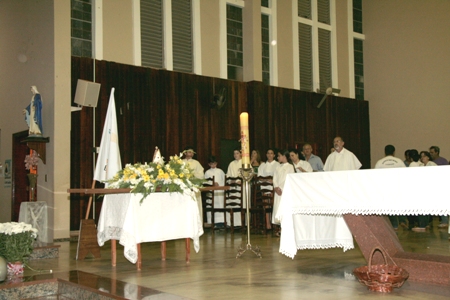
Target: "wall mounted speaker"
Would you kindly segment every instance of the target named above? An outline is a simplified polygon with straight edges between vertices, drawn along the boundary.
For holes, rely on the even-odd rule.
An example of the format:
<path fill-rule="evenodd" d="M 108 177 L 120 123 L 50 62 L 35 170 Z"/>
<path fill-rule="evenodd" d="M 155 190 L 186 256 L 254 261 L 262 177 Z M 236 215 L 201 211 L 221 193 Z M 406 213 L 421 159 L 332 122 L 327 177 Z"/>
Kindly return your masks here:
<path fill-rule="evenodd" d="M 98 99 L 101 85 L 98 83 L 78 79 L 77 85 L 74 102 L 82 106 L 95 107 L 97 106 Z"/>

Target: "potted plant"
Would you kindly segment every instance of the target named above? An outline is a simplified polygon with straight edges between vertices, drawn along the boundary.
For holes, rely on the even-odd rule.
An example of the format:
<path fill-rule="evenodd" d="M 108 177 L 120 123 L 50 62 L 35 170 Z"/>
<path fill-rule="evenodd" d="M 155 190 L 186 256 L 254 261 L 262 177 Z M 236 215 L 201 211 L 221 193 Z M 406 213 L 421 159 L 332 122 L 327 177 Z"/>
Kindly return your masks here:
<path fill-rule="evenodd" d="M 6 223 L 0 223 L 0 256 L 4 257 L 8 264 L 8 274 L 13 275 L 17 275 L 23 273 L 23 266 L 28 260 L 33 250 L 33 243 L 37 235 L 37 229 L 33 228 L 30 224 L 13 222 Z"/>

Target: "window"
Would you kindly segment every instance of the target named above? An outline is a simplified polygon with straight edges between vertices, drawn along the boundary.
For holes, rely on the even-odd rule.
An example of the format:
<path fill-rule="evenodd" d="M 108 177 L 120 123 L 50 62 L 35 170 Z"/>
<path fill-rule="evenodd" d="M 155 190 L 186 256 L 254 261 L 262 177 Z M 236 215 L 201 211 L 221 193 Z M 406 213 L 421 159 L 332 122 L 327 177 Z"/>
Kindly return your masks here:
<path fill-rule="evenodd" d="M 355 99 L 360 100 L 364 100 L 364 79 L 363 56 L 363 41 L 355 38 L 354 41 L 354 66 L 355 94 Z"/>
<path fill-rule="evenodd" d="M 276 16 L 277 2 L 273 0 L 268 0 L 264 1 L 261 1 L 261 31 L 262 53 L 262 81 L 267 85 L 271 85 L 275 86 L 278 84 L 277 63 L 277 47 Z"/>
<path fill-rule="evenodd" d="M 140 5 L 141 25 L 141 56 L 142 66 L 147 67 L 162 68 L 164 67 L 163 62 L 163 25 L 162 0 L 153 0 L 149 1 L 141 1 Z"/>
<path fill-rule="evenodd" d="M 312 55 L 312 27 L 305 24 L 299 23 L 298 26 L 299 55 L 300 61 L 299 67 L 300 73 L 300 90 L 311 91 L 313 90 L 313 81 L 312 70 L 313 72 L 312 63 L 313 60 Z"/>
<path fill-rule="evenodd" d="M 227 31 L 227 65 L 228 79 L 232 79 L 236 80 L 243 81 L 243 27 L 242 8 L 227 4 L 226 9 L 226 15 L 227 23 L 226 21 Z"/>
<path fill-rule="evenodd" d="M 318 31 L 319 68 L 320 80 L 320 91 L 325 92 L 327 88 L 332 86 L 331 62 L 331 32 L 327 30 L 319 28 Z"/>
<path fill-rule="evenodd" d="M 298 55 L 299 75 L 296 75 L 296 81 L 299 80 L 299 89 L 307 91 L 315 91 L 319 90 L 323 93 L 328 87 L 333 86 L 333 79 L 337 79 L 337 75 L 333 75 L 333 66 L 338 65 L 333 59 L 336 48 L 332 41 L 335 36 L 335 25 L 333 25 L 333 17 L 331 4 L 330 0 L 297 0 L 298 26 Z"/>
<path fill-rule="evenodd" d="M 191 0 L 172 0 L 172 34 L 173 56 L 173 71 L 191 72 L 193 71 L 192 60 L 192 31 L 191 8 Z"/>
<path fill-rule="evenodd" d="M 353 32 L 350 47 L 353 47 L 353 76 L 354 90 L 354 98 L 360 100 L 364 100 L 364 76 L 363 53 L 363 44 L 365 37 L 363 33 L 362 22 L 362 0 L 352 0 L 352 6 Z"/>
<path fill-rule="evenodd" d="M 92 7 L 91 0 L 71 0 L 71 52 L 72 56 L 86 57 L 93 58 L 92 51 Z"/>
<path fill-rule="evenodd" d="M 188 72 L 193 72 L 193 37 L 192 4 L 192 0 L 140 0 L 140 7 L 141 31 L 141 58 L 142 66 L 158 68 L 165 68 L 169 70 Z"/>
<path fill-rule="evenodd" d="M 270 46 L 269 23 L 269 16 L 262 13 L 261 18 L 262 41 L 262 80 L 265 84 L 270 85 Z"/>
<path fill-rule="evenodd" d="M 363 34 L 362 21 L 362 0 L 353 0 L 353 31 L 359 33 Z"/>

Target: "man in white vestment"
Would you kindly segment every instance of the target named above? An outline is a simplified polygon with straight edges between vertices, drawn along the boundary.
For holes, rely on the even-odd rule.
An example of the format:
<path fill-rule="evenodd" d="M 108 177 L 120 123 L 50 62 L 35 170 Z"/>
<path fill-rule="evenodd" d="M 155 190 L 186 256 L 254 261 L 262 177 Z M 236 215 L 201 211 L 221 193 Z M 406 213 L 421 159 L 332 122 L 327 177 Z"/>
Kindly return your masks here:
<path fill-rule="evenodd" d="M 200 163 L 197 160 L 193 159 L 195 152 L 191 146 L 185 147 L 185 148 L 183 152 L 183 157 L 184 155 L 183 161 L 187 164 L 188 168 L 192 170 L 195 177 L 200 179 L 204 179 L 204 169 Z M 202 205 L 201 194 L 199 191 L 196 195 L 198 205 L 199 209 L 199 213 L 201 218 L 203 217 Z M 203 225 L 203 221 L 202 219 L 202 223 Z"/>
<path fill-rule="evenodd" d="M 324 166 L 324 171 L 333 171 L 352 170 L 356 170 L 360 169 L 362 165 L 356 156 L 350 151 L 344 148 L 344 140 L 338 136 L 334 138 L 333 144 L 335 151 L 328 156 Z"/>
<path fill-rule="evenodd" d="M 225 186 L 225 173 L 221 169 L 217 168 L 217 161 L 215 156 L 210 156 L 208 160 L 208 165 L 211 167 L 205 173 L 205 179 L 214 177 L 215 186 Z M 214 191 L 214 208 L 224 208 L 224 190 Z M 214 223 L 218 225 L 218 223 L 223 225 L 224 221 L 224 214 L 220 212 L 216 212 L 214 215 Z M 212 224 L 211 212 L 207 212 L 207 222 Z"/>

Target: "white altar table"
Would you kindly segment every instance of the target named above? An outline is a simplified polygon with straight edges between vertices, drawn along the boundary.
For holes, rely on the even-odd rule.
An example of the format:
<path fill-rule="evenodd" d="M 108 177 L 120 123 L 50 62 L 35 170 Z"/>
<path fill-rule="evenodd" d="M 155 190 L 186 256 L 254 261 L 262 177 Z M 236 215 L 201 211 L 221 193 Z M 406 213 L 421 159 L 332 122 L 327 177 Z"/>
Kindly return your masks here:
<path fill-rule="evenodd" d="M 124 256 L 132 263 L 138 263 L 138 270 L 140 263 L 139 258 L 139 253 L 140 243 L 147 242 L 164 242 L 164 241 L 184 238 L 193 240 L 195 250 L 197 253 L 200 249 L 199 237 L 203 234 L 203 229 L 197 203 L 191 198 L 178 193 L 153 193 L 148 196 L 140 203 L 142 196 L 141 194 L 128 193 L 126 194 L 115 194 L 105 195 L 104 198 L 97 228 L 98 232 L 98 242 L 101 247 L 107 240 L 118 240 L 120 244 L 124 246 Z"/>
<path fill-rule="evenodd" d="M 346 214 L 363 215 L 384 215 L 388 214 L 409 215 L 425 214 L 438 215 L 450 215 L 450 196 L 447 189 L 448 181 L 450 177 L 450 166 L 440 166 L 438 167 L 428 167 L 343 171 L 289 174 L 287 177 L 279 210 L 276 217 L 280 219 L 282 230 L 280 245 L 280 252 L 293 259 L 298 249 L 307 249 L 341 247 L 345 250 L 353 248 L 353 242 L 351 234 L 342 216 Z"/>

